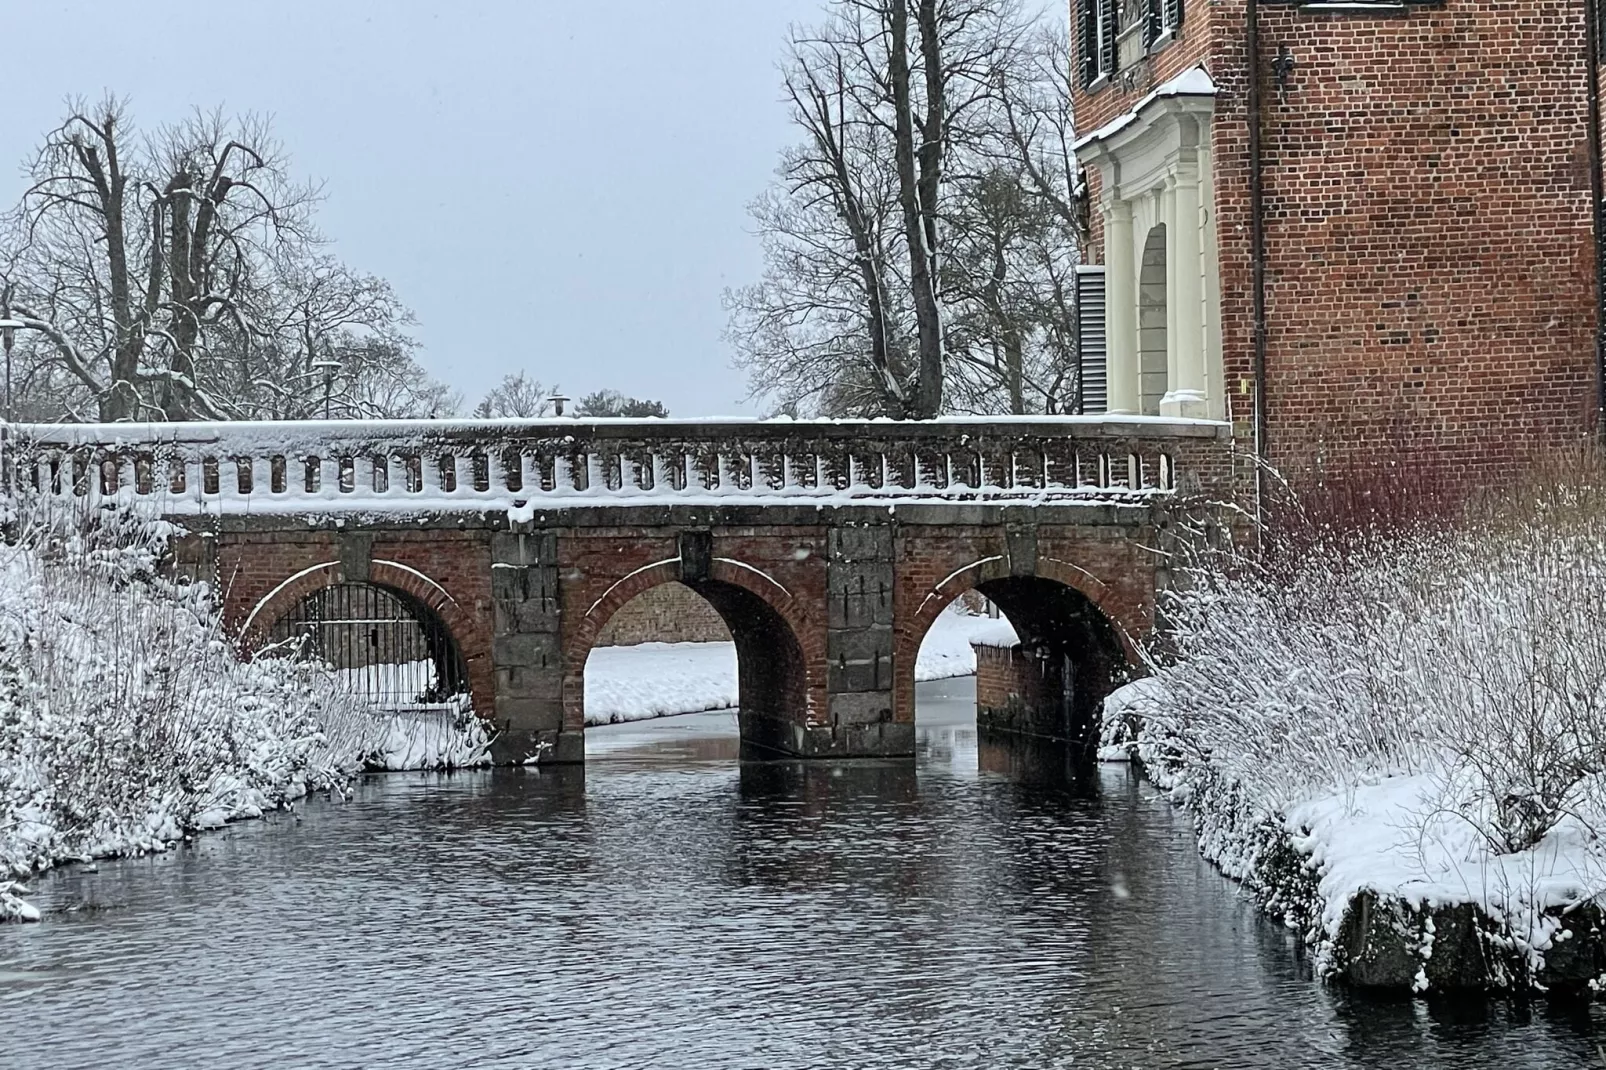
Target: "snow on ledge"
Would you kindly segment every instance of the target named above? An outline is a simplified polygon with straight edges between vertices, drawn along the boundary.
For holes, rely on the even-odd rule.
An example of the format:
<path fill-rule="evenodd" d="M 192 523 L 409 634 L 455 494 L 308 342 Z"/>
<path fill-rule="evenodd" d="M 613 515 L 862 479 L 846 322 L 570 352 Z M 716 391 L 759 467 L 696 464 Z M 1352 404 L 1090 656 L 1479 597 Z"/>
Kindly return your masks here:
<path fill-rule="evenodd" d="M 1007 619 L 1000 617 L 975 626 L 969 636 L 969 641 L 973 647 L 985 647 L 1003 649 L 1012 649 L 1020 643 L 1016 630 Z"/>
<path fill-rule="evenodd" d="M 1213 80 L 1203 66 L 1199 65 L 1185 71 L 1161 85 L 1147 95 L 1128 111 L 1074 143 L 1072 151 L 1080 151 L 1086 146 L 1110 138 L 1136 121 L 1141 113 L 1150 105 L 1161 99 L 1181 97 L 1216 97 L 1217 88 Z"/>

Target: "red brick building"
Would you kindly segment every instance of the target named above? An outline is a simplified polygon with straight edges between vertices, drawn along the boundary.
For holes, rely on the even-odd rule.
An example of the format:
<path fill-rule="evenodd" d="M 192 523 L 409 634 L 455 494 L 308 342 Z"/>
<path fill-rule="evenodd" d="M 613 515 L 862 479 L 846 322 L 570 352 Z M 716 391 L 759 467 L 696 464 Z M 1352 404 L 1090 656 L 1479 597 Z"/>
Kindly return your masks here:
<path fill-rule="evenodd" d="M 1495 470 L 1544 445 L 1575 440 L 1595 423 L 1597 407 L 1597 278 L 1591 190 L 1598 137 L 1592 146 L 1588 0 L 1407 0 L 1403 2 L 1287 2 L 1239 0 L 1072 0 L 1079 157 L 1087 174 L 1093 228 L 1091 285 L 1103 281 L 1110 410 L 1231 419 L 1245 442 L 1255 440 L 1257 391 L 1264 389 L 1264 447 L 1272 464 L 1296 468 L 1317 459 L 1366 463 L 1411 455 L 1464 471 Z M 1249 119 L 1258 94 L 1258 146 Z M 1264 338 L 1255 330 L 1260 301 L 1264 309 Z"/>

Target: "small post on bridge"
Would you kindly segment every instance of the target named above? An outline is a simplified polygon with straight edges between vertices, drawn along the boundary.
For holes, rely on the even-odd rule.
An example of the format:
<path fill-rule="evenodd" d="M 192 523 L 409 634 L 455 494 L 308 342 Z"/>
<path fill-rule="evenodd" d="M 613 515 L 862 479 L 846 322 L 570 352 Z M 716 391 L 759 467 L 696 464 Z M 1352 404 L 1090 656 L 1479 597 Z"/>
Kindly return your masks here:
<path fill-rule="evenodd" d="M 8 285 L 0 299 L 0 346 L 4 353 L 4 426 L 0 428 L 0 488 L 9 491 L 12 485 L 11 441 L 12 425 L 15 419 L 12 366 L 12 353 L 17 329 L 26 326 L 23 322 L 12 318 L 10 310 L 11 289 Z"/>

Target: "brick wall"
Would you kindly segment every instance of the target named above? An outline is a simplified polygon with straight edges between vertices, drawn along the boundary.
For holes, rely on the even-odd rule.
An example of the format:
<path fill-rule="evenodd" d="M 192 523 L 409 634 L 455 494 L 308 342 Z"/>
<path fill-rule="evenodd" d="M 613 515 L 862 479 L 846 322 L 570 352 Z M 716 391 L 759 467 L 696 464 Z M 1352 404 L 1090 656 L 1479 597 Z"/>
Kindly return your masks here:
<path fill-rule="evenodd" d="M 1539 447 L 1573 440 L 1589 426 L 1593 404 L 1593 258 L 1587 165 L 1583 4 L 1561 0 L 1449 1 L 1400 16 L 1316 14 L 1291 6 L 1261 4 L 1268 315 L 1267 391 L 1272 462 L 1294 470 L 1316 459 L 1366 463 L 1403 457 L 1472 479 L 1496 475 Z M 1249 400 L 1236 389 L 1253 376 L 1253 337 L 1243 0 L 1190 3 L 1182 40 L 1075 104 L 1083 133 L 1130 108 L 1148 89 L 1203 58 L 1219 89 L 1212 140 L 1223 303 L 1224 379 L 1236 419 L 1247 420 Z M 1295 62 L 1285 95 L 1279 94 L 1269 63 L 1285 45 Z"/>
<path fill-rule="evenodd" d="M 311 592 L 338 582 L 370 582 L 412 595 L 437 612 L 464 654 L 475 708 L 485 711 L 493 709 L 495 691 L 491 652 L 492 620 L 489 539 L 485 532 L 420 531 L 378 533 L 363 542 L 361 555 L 352 554 L 349 540 L 334 532 L 253 532 L 217 536 L 213 577 L 222 595 L 225 627 L 238 635 L 256 611 L 246 643 L 258 642 L 275 621 Z M 213 540 L 189 536 L 178 549 L 179 560 L 196 560 Z M 368 570 L 366 577 L 350 574 L 359 557 Z"/>
<path fill-rule="evenodd" d="M 976 708 L 1003 709 L 1010 704 L 1010 696 L 1019 696 L 1026 689 L 1023 683 L 1023 672 L 1029 659 L 1021 651 L 1020 646 L 1006 648 L 1001 646 L 971 646 L 976 653 Z"/>
<path fill-rule="evenodd" d="M 651 642 L 727 642 L 731 640 L 730 631 L 716 610 L 703 598 L 681 583 L 671 582 L 653 588 L 636 597 L 616 611 L 596 638 L 594 646 L 625 646 Z"/>

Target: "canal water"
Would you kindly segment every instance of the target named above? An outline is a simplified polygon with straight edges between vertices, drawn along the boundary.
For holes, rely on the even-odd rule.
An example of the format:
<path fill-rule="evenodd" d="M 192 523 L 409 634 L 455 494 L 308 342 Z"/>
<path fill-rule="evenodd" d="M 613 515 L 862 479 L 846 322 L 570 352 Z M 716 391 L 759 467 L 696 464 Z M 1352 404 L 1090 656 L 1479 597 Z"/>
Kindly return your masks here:
<path fill-rule="evenodd" d="M 587 769 L 370 778 L 346 801 L 319 801 L 214 834 L 170 855 L 63 871 L 38 883 L 44 924 L 0 927 L 0 1065 L 17 1068 L 454 1067 L 914 1068 L 1203 1067 L 1553 1068 L 1594 1066 L 1601 1012 L 1478 1000 L 1449 1004 L 1361 999 L 1312 981 L 1290 939 L 1197 858 L 1187 820 L 1123 767 L 1104 767 L 1092 783 L 1066 783 L 1053 756 L 978 746 L 969 680 L 921 686 L 918 763 L 739 763 L 733 716 L 713 714 L 594 731 Z"/>

